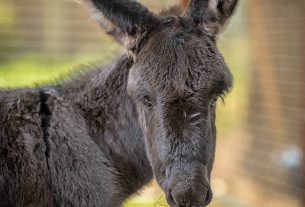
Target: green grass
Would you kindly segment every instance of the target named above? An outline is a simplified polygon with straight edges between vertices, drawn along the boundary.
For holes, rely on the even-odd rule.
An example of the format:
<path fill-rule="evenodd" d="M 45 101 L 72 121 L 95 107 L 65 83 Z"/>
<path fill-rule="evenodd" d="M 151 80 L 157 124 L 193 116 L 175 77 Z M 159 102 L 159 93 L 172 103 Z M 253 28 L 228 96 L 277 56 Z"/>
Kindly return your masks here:
<path fill-rule="evenodd" d="M 8 62 L 5 64 L 0 64 L 0 88 L 12 88 L 29 87 L 33 87 L 37 84 L 48 83 L 54 80 L 57 80 L 69 73 L 70 73 L 70 69 L 73 65 L 67 61 L 65 62 L 53 63 L 49 64 L 42 62 L 37 62 L 33 60 L 29 59 L 22 59 L 24 60 L 19 60 L 15 62 Z"/>
<path fill-rule="evenodd" d="M 34 57 L 27 57 L 16 60 L 9 60 L 4 62 L 0 62 L 0 88 L 13 88 L 32 87 L 36 87 L 37 85 L 41 85 L 59 81 L 63 79 L 66 79 L 72 74 L 79 72 L 85 68 L 80 65 L 95 63 L 98 59 L 98 63 L 104 63 L 108 60 L 106 57 L 95 57 L 93 56 L 89 57 L 84 56 L 80 57 L 76 57 L 72 59 L 62 60 L 53 60 L 53 61 L 41 59 L 37 59 Z"/>
<path fill-rule="evenodd" d="M 221 137 L 225 137 L 229 130 L 234 130 L 238 129 L 243 126 L 246 119 L 248 108 L 248 102 L 249 86 L 250 82 L 249 77 L 250 70 L 249 69 L 250 62 L 249 49 L 247 44 L 244 44 L 248 41 L 243 37 L 237 38 L 239 39 L 230 40 L 230 44 L 221 44 L 220 47 L 223 54 L 228 65 L 232 72 L 234 79 L 234 85 L 231 92 L 227 96 L 224 103 L 218 102 L 217 113 L 217 118 L 216 123 L 218 127 L 218 133 Z"/>
<path fill-rule="evenodd" d="M 127 201 L 123 206 L 124 207 L 169 207 L 166 202 L 165 198 L 163 196 L 155 197 L 157 198 L 145 196 L 141 196 L 137 195 L 139 196 L 134 196 Z"/>

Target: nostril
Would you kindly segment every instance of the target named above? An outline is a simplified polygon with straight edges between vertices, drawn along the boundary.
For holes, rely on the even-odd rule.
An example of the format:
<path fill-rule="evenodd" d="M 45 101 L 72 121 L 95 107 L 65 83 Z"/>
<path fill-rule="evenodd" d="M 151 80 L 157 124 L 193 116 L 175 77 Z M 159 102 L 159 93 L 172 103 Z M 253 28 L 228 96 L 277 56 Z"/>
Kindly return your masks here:
<path fill-rule="evenodd" d="M 212 201 L 213 195 L 212 190 L 209 188 L 207 192 L 204 204 L 206 206 Z"/>

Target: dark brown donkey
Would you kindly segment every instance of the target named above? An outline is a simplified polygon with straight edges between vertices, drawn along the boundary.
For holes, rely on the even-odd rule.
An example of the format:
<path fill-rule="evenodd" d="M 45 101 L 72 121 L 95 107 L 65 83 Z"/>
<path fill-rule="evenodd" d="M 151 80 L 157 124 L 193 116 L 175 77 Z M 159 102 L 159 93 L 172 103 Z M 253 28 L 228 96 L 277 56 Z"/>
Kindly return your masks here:
<path fill-rule="evenodd" d="M 129 0 L 83 0 L 90 9 L 93 16 L 105 30 L 111 36 L 128 50 L 128 54 L 121 57 L 108 69 L 98 69 L 85 76 L 71 82 L 38 89 L 29 89 L 0 92 L 0 206 L 12 207 L 35 206 L 62 207 L 77 206 L 118 207 L 123 201 L 155 177 L 165 193 L 169 204 L 174 207 L 206 206 L 211 200 L 210 176 L 213 164 L 215 148 L 215 110 L 217 98 L 228 92 L 232 85 L 232 76 L 216 45 L 216 38 L 236 8 L 237 0 L 192 0 L 183 16 L 157 16 L 135 1 Z"/>

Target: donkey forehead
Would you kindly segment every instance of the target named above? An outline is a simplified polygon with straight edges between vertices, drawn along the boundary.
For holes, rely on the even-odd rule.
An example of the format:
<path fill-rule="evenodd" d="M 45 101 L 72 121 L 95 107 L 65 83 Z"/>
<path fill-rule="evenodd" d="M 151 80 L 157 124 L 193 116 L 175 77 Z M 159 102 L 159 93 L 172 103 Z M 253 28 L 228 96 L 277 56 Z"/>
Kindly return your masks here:
<path fill-rule="evenodd" d="M 191 90 L 196 91 L 203 89 L 216 87 L 220 85 L 226 90 L 231 87 L 232 77 L 230 72 L 216 46 L 213 40 L 208 35 L 194 31 L 182 25 L 173 24 L 162 30 L 154 34 L 148 41 L 138 56 L 135 62 L 134 68 L 131 73 L 135 82 L 137 81 L 142 83 L 137 86 L 143 86 L 143 83 L 147 87 L 156 89 L 160 88 L 170 90 L 180 89 L 185 91 Z"/>

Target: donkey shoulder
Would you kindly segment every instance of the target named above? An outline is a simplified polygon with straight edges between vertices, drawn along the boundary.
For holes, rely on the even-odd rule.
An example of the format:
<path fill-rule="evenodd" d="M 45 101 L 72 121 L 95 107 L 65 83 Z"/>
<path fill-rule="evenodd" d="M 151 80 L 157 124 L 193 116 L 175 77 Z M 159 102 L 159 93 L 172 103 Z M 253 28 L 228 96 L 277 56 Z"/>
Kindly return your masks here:
<path fill-rule="evenodd" d="M 0 197 L 4 206 L 25 206 L 33 204 L 40 206 L 51 206 L 51 197 L 50 191 L 47 185 L 47 166 L 45 160 L 45 145 L 42 139 L 42 135 L 40 115 L 40 96 L 38 90 L 27 89 L 29 90 L 3 91 L 0 92 Z"/>
<path fill-rule="evenodd" d="M 111 197 L 111 192 L 119 190 L 113 185 L 113 180 L 117 180 L 116 174 L 116 170 L 109 162 L 104 154 L 91 138 L 88 133 L 86 124 L 84 119 L 79 113 L 75 112 L 72 105 L 58 94 L 56 90 L 50 88 L 40 89 L 14 91 L 0 92 L 0 198 L 7 198 L 0 202 L 20 206 L 26 206 L 30 205 L 39 206 L 53 206 L 55 201 L 65 206 L 101 206 L 104 204 L 107 206 L 116 206 L 116 197 L 110 200 L 105 198 Z M 21 200 L 21 197 L 26 199 Z"/>

